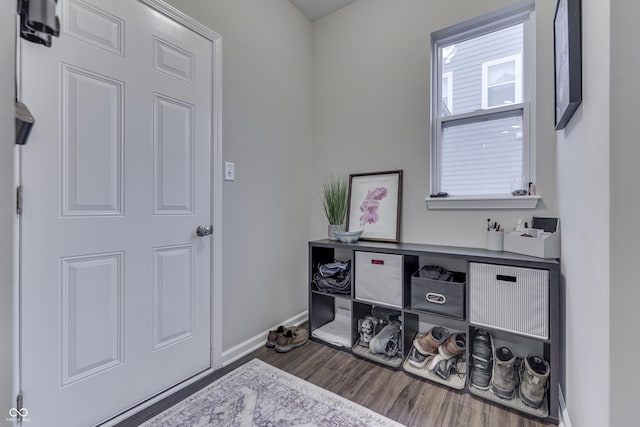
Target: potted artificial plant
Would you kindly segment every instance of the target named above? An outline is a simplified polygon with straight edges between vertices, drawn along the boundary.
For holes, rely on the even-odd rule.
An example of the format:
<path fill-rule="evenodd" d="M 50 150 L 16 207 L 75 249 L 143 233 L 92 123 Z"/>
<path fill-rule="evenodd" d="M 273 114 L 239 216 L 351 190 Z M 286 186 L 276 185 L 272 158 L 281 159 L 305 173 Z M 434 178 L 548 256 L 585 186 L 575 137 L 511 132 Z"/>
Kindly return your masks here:
<path fill-rule="evenodd" d="M 335 231 L 344 231 L 344 226 L 347 209 L 347 180 L 343 177 L 332 177 L 325 178 L 322 185 L 322 191 L 320 195 L 321 200 L 328 223 L 328 233 L 329 239 L 336 240 Z"/>

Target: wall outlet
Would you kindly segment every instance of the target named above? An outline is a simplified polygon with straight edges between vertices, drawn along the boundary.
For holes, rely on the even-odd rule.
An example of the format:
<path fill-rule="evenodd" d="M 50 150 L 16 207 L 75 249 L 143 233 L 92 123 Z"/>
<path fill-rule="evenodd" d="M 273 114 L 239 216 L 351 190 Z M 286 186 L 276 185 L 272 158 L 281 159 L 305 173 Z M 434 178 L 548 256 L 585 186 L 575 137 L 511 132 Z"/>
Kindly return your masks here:
<path fill-rule="evenodd" d="M 224 180 L 227 181 L 234 181 L 235 179 L 235 164 L 232 162 L 225 162 L 225 167 Z"/>

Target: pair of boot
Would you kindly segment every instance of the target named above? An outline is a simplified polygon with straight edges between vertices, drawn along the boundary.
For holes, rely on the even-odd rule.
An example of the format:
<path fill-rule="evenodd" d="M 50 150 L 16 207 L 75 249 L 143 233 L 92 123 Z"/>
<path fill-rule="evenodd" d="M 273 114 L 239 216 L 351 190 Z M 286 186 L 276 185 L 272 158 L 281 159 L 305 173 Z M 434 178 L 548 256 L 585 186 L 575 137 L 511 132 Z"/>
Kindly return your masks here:
<path fill-rule="evenodd" d="M 308 340 L 308 330 L 300 328 L 296 326 L 281 326 L 274 330 L 270 330 L 267 338 L 266 347 L 271 348 L 275 348 L 276 352 L 283 353 L 288 352 L 305 344 Z"/>
<path fill-rule="evenodd" d="M 494 355 L 495 359 L 491 389 L 495 395 L 501 398 L 509 400 L 514 398 L 519 379 L 519 393 L 521 400 L 528 406 L 536 409 L 541 407 L 544 401 L 550 370 L 548 363 L 538 356 L 525 356 L 521 365 L 519 378 L 516 374 L 517 370 L 518 359 L 508 347 L 501 347 L 496 350 Z"/>

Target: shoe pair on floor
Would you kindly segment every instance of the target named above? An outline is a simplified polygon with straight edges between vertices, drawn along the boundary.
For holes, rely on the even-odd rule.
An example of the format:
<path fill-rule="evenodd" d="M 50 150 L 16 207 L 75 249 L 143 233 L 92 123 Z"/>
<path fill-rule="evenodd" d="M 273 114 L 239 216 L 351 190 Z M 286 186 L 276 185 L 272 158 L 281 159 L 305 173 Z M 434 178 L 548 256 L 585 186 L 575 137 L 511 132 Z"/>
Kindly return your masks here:
<path fill-rule="evenodd" d="M 276 351 L 282 353 L 288 352 L 295 348 L 302 346 L 308 341 L 308 330 L 300 328 L 296 326 L 278 326 L 277 330 L 269 330 L 266 347 L 271 348 L 275 348 Z"/>

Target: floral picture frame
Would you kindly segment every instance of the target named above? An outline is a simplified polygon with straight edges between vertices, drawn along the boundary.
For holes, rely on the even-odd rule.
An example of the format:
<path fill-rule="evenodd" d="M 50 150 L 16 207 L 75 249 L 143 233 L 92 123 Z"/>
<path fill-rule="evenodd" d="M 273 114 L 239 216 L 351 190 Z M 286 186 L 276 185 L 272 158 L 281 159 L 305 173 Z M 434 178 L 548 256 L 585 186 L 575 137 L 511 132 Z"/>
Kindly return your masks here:
<path fill-rule="evenodd" d="M 349 178 L 348 206 L 346 224 L 347 231 L 363 230 L 361 240 L 393 242 L 399 242 L 400 236 L 400 225 L 402 201 L 402 192 L 403 170 L 398 170 L 390 171 L 367 173 L 351 174 Z"/>

